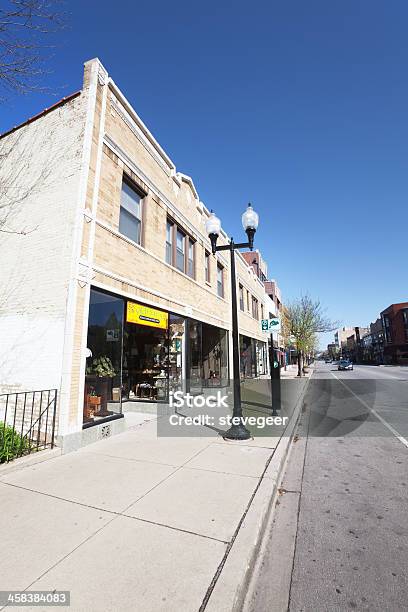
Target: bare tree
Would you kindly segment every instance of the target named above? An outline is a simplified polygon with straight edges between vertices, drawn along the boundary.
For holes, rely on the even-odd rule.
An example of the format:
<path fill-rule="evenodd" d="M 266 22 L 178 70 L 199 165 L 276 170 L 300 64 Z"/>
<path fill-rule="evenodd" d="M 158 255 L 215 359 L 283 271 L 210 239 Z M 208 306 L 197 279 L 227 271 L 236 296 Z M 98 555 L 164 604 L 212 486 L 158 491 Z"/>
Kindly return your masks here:
<path fill-rule="evenodd" d="M 23 135 L 21 131 L 18 130 L 5 138 L 0 139 L 0 166 L 2 170 L 0 178 L 0 233 L 9 233 L 25 235 L 33 231 L 36 227 L 17 227 L 13 221 L 13 216 L 19 209 L 26 199 L 38 193 L 43 189 L 50 174 L 53 168 L 52 159 L 49 165 L 40 168 L 35 176 L 33 176 L 31 181 L 27 182 L 26 178 L 31 161 L 29 153 L 24 151 L 20 158 L 18 165 L 7 165 L 6 160 L 12 153 L 13 149 L 18 149 Z M 50 133 L 48 138 L 52 139 L 52 133 Z"/>
<path fill-rule="evenodd" d="M 297 351 L 298 369 L 298 376 L 301 377 L 304 371 L 304 356 L 315 349 L 317 341 L 317 334 L 334 330 L 338 326 L 338 322 L 332 322 L 325 314 L 325 312 L 319 300 L 313 301 L 309 295 L 305 295 L 300 298 L 285 306 L 283 320 L 284 335 L 288 336 L 293 336 Z"/>
<path fill-rule="evenodd" d="M 64 20 L 59 0 L 4 0 L 0 9 L 0 87 L 4 90 L 13 91 L 22 94 L 38 89 L 42 78 L 46 72 L 44 62 L 51 47 L 49 40 L 51 34 L 62 28 Z"/>

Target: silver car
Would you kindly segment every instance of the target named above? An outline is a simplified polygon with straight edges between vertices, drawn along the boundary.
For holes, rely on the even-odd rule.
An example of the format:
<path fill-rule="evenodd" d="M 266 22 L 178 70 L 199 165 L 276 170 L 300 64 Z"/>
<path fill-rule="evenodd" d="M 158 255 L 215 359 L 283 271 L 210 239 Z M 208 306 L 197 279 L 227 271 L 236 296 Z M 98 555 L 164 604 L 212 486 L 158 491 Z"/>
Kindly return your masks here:
<path fill-rule="evenodd" d="M 338 364 L 338 370 L 353 370 L 353 363 L 349 360 L 340 360 Z"/>

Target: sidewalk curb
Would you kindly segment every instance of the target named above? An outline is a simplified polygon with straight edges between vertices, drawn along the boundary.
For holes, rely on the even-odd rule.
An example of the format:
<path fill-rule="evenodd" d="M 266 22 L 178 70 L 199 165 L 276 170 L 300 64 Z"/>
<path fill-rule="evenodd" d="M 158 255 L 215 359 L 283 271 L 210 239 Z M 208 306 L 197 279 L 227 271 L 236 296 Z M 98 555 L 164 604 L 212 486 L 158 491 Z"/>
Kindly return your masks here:
<path fill-rule="evenodd" d="M 245 600 L 257 554 L 260 548 L 264 534 L 274 508 L 280 483 L 296 427 L 298 423 L 304 398 L 313 372 L 312 370 L 301 392 L 286 430 L 285 435 L 280 439 L 270 462 L 261 480 L 258 488 L 239 531 L 217 582 L 205 608 L 205 612 L 237 612 L 241 610 Z"/>

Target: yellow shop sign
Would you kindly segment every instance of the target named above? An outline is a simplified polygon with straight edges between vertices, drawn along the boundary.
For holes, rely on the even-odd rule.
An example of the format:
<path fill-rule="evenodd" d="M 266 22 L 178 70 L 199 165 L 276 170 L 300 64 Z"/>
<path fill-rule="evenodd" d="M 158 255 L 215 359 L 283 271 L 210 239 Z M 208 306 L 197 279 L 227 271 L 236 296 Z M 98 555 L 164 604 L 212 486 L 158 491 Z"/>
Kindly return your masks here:
<path fill-rule="evenodd" d="M 127 304 L 127 312 L 126 321 L 132 323 L 165 329 L 168 329 L 168 313 L 163 311 L 139 304 L 128 301 Z"/>

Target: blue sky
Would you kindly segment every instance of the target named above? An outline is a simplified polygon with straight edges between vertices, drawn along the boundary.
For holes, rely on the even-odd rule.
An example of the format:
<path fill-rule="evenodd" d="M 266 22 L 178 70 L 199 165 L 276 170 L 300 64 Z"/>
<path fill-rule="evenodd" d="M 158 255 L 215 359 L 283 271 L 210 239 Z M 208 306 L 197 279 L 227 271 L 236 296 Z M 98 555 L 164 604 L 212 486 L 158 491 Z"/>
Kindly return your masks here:
<path fill-rule="evenodd" d="M 291 299 L 306 291 L 323 302 L 330 317 L 349 325 L 365 325 L 392 302 L 408 300 L 407 272 L 408 54 L 408 3 L 404 0 L 299 0 L 288 2 L 171 2 L 123 1 L 112 9 L 112 3 L 69 0 L 68 28 L 59 36 L 46 83 L 56 94 L 33 94 L 23 98 L 11 97 L 1 109 L 0 130 L 6 129 L 81 86 L 83 61 L 98 56 L 180 171 L 192 176 L 203 202 L 218 213 L 225 229 L 237 239 L 243 236 L 239 218 L 248 200 L 252 202 L 261 217 L 256 243 L 269 263 L 270 276 L 278 279 L 284 298 Z"/>

